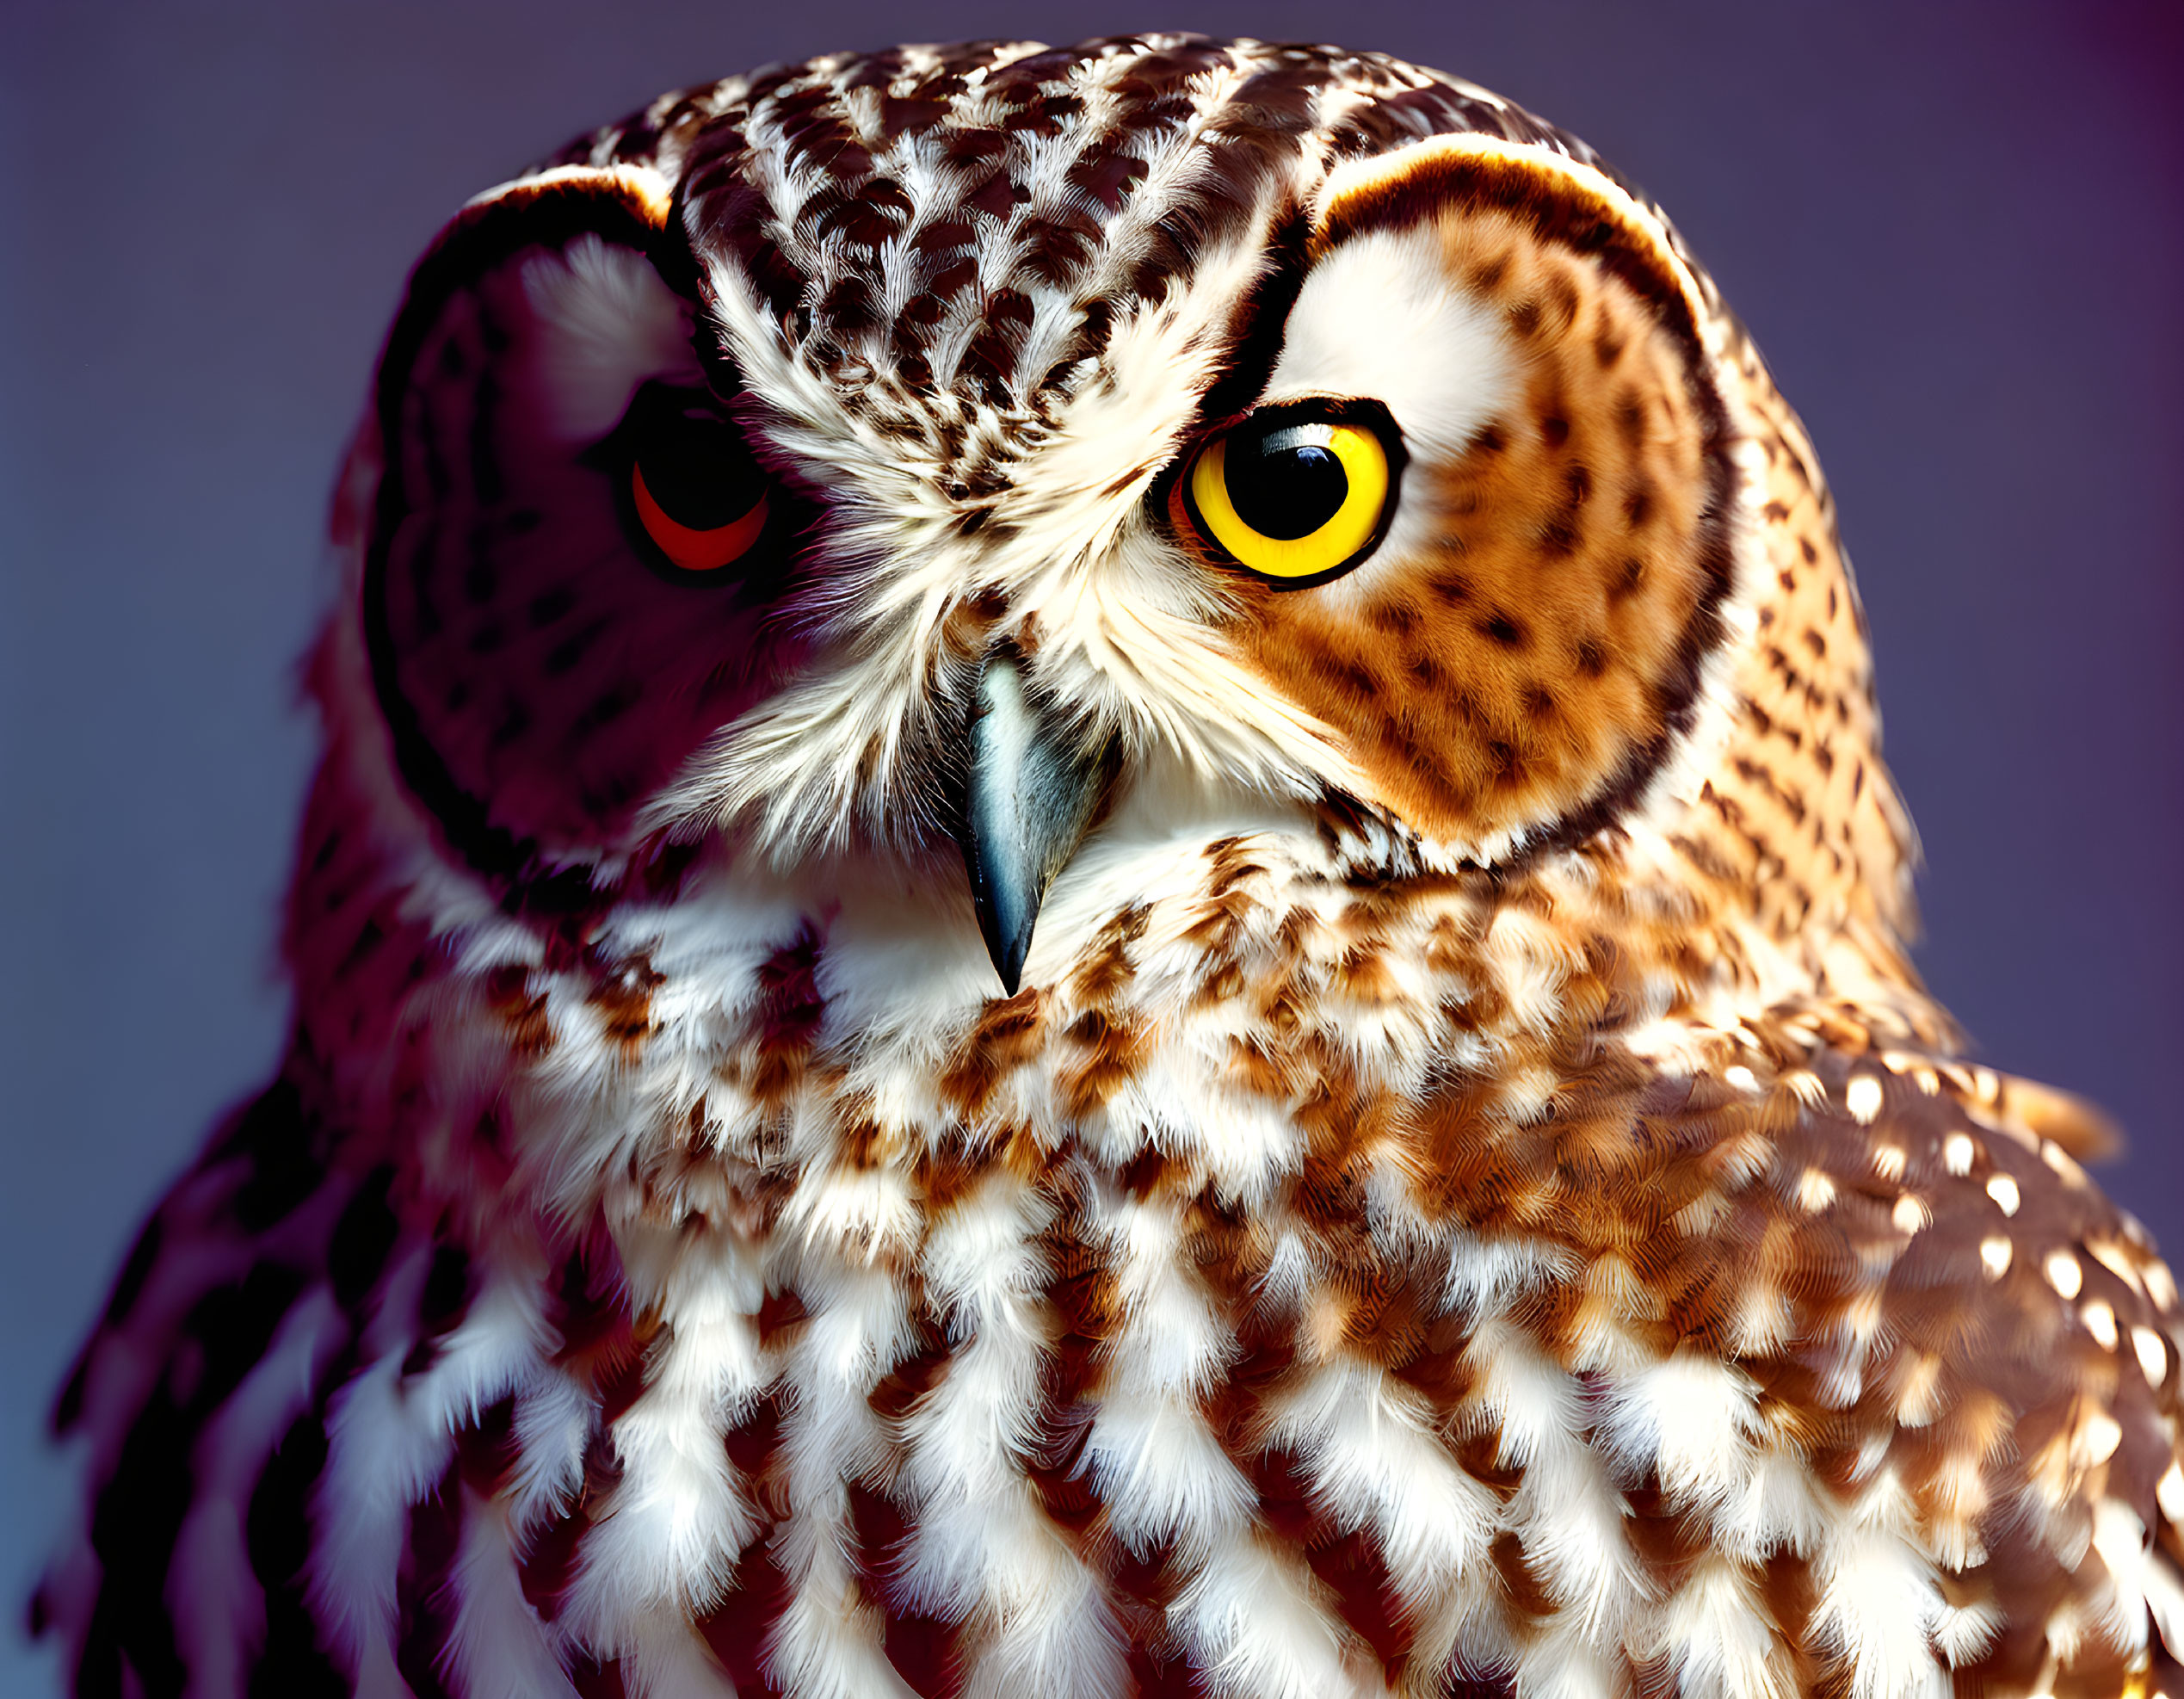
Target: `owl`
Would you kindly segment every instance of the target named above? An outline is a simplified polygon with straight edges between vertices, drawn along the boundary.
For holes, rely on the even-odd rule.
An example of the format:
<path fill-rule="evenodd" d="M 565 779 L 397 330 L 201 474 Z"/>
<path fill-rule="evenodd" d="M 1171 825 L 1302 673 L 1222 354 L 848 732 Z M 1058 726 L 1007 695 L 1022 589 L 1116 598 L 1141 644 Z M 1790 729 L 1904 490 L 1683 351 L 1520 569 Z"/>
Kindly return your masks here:
<path fill-rule="evenodd" d="M 275 1080 L 221 1126 L 147 1223 L 56 1412 L 89 1484 L 32 1613 L 65 1647 L 77 1694 L 493 1699 L 1404 1699 L 2178 1695 L 2184 1626 L 2176 1284 L 2144 1233 L 2081 1169 L 2105 1124 L 2074 1098 L 1979 1066 L 1906 961 L 1911 830 L 1881 759 L 1864 625 L 1815 453 L 1739 324 L 1660 212 L 1581 143 L 1477 87 L 1372 53 L 1159 34 L 1057 49 L 996 42 L 823 58 L 669 96 L 466 206 L 416 266 L 334 504 L 342 590 L 308 669 L 325 732 L 286 912 L 293 1031 Z"/>

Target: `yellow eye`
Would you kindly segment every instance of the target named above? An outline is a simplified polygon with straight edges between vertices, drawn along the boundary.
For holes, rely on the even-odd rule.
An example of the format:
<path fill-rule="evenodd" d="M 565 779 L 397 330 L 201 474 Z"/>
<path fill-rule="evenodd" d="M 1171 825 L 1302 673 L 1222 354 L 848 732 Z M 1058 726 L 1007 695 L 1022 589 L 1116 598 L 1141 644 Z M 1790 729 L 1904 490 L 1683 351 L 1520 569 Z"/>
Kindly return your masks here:
<path fill-rule="evenodd" d="M 1286 409 L 1266 421 L 1249 420 L 1206 443 L 1192 466 L 1184 487 L 1187 508 L 1198 529 L 1241 565 L 1288 589 L 1322 582 L 1357 564 L 1378 541 L 1392 504 L 1393 466 L 1382 433 L 1360 422 L 1300 417 Z"/>

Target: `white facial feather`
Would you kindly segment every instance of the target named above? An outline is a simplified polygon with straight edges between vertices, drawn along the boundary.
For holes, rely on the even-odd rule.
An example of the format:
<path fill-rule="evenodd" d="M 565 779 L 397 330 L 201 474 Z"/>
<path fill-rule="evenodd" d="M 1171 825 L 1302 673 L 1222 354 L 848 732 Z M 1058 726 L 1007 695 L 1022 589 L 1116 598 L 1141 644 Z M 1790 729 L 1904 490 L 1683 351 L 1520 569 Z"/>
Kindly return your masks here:
<path fill-rule="evenodd" d="M 555 251 L 537 253 L 521 262 L 523 291 L 536 317 L 533 373 L 546 415 L 563 442 L 589 444 L 607 436 L 620 419 L 638 386 L 649 378 L 670 377 L 695 387 L 703 381 L 693 348 L 689 309 L 667 287 L 645 257 L 587 233 Z"/>
<path fill-rule="evenodd" d="M 1518 395 L 1519 361 L 1500 316 L 1453 278 L 1438 229 L 1428 226 L 1368 232 L 1345 242 L 1311 267 L 1285 324 L 1281 351 L 1262 399 L 1263 405 L 1317 397 L 1376 399 L 1386 405 L 1415 456 L 1453 461 Z"/>
<path fill-rule="evenodd" d="M 830 492 L 834 574 L 817 629 L 834 639 L 806 672 L 719 738 L 644 815 L 646 830 L 745 826 L 782 866 L 867 836 L 882 844 L 915 843 L 941 830 L 931 801 L 902 778 L 911 751 L 960 736 L 955 722 L 936 720 L 951 685 L 941 636 L 949 613 L 980 593 L 1005 592 L 1040 685 L 1143 759 L 1176 758 L 1203 779 L 1296 798 L 1356 779 L 1326 727 L 1262 687 L 1208 626 L 1221 591 L 1144 516 L 1144 491 L 1172 455 L 1218 366 L 1233 304 L 1265 263 L 1255 244 L 1237 244 L 1206 261 L 1194 288 L 1131 306 L 1120 317 L 1095 372 L 1015 458 L 987 535 L 963 539 L 945 522 L 950 508 L 916 446 L 881 433 L 790 350 L 737 273 L 715 276 L 721 331 L 775 443 Z"/>

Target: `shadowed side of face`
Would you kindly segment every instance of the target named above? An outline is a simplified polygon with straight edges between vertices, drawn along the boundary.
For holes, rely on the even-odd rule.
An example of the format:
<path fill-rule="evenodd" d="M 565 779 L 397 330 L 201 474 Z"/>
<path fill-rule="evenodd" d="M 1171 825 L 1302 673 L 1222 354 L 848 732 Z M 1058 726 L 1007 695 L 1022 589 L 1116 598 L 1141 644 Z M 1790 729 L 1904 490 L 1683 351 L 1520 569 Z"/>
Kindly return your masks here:
<path fill-rule="evenodd" d="M 663 281 L 668 192 L 653 173 L 556 171 L 482 203 L 457 220 L 419 267 L 381 364 L 378 417 L 386 459 L 372 520 L 361 611 L 374 678 L 402 775 L 471 866 L 495 878 L 521 882 L 626 848 L 639 810 L 722 725 L 762 699 L 784 640 L 768 628 L 768 610 L 791 569 L 801 516 L 791 494 L 774 491 L 735 417 L 735 397 L 713 389 L 694 354 L 693 306 Z"/>

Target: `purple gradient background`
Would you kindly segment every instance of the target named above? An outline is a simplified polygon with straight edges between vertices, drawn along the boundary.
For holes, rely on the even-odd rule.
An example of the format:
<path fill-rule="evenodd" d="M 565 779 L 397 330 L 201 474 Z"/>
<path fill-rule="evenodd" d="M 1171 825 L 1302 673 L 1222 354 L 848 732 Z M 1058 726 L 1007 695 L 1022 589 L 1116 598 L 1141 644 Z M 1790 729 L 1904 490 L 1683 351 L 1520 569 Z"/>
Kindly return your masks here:
<path fill-rule="evenodd" d="M 1325 40 L 1385 49 L 1486 83 L 1584 136 L 1663 199 L 1749 324 L 1811 429 L 1835 485 L 1876 634 L 1891 757 L 1925 837 L 1923 969 L 1995 1061 L 2095 1096 L 2122 1117 L 2136 1148 L 2107 1181 L 2174 1246 L 2184 1246 L 2184 1156 L 2172 1104 L 2184 1022 L 2184 56 L 2174 5 L 2062 0 L 1438 3 L 1118 0 L 1106 4 L 484 5 L 472 1 L 68 6 L 7 0 L 0 16 L 0 887 L 9 897 L 0 995 L 0 1592 L 20 1597 L 68 1486 L 37 1437 L 44 1404 L 142 1212 L 221 1106 L 266 1074 L 283 1032 L 274 919 L 313 733 L 293 706 L 293 662 L 330 590 L 319 539 L 329 481 L 410 261 L 457 204 L 565 139 L 671 86 L 833 48 L 1003 34 L 1062 40 L 1143 25 Z M 0 1643 L 0 1691 L 46 1691 L 45 1658 Z"/>

